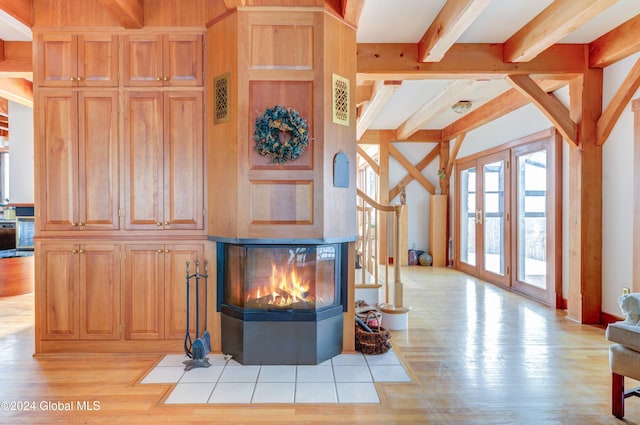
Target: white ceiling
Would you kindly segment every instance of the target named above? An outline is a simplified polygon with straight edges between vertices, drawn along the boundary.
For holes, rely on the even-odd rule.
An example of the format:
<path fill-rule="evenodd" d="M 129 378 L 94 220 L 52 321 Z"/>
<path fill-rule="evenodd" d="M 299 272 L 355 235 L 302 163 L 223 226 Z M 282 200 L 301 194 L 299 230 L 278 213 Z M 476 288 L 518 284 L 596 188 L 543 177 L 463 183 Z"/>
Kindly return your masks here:
<path fill-rule="evenodd" d="M 421 38 L 447 0 L 365 0 L 358 26 L 357 35 L 357 43 L 417 43 Z M 552 0 L 492 0 L 477 18 L 457 40 L 458 43 L 503 43 L 554 1 Z M 449 81 L 437 80 L 405 80 L 392 96 L 367 129 L 396 129 L 421 106 L 438 94 Z M 562 39 L 561 43 L 585 44 L 591 42 L 640 13 L 640 0 L 619 0 L 600 14 Z M 456 100 L 471 100 L 475 109 L 513 86 L 503 80 L 482 81 L 465 99 Z M 440 129 L 460 118 L 459 114 L 448 109 L 424 125 L 421 129 Z M 359 84 L 367 84 L 367 81 L 358 81 Z"/>
<path fill-rule="evenodd" d="M 30 28 L 0 9 L 0 39 L 7 41 L 32 41 L 32 32 Z"/>

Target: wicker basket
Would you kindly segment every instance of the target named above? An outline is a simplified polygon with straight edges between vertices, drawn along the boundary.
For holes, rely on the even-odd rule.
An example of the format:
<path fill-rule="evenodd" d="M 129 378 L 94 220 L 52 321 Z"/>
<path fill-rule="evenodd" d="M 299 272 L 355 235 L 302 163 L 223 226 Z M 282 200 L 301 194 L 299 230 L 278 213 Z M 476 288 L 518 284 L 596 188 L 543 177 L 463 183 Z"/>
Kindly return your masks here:
<path fill-rule="evenodd" d="M 377 318 L 375 313 L 371 312 L 367 317 L 365 321 L 367 324 L 372 323 L 372 319 L 378 323 L 378 326 L 369 326 L 372 332 L 368 332 L 356 324 L 355 329 L 355 349 L 362 352 L 364 354 L 382 354 L 388 352 L 391 348 L 391 342 L 390 344 L 391 335 L 388 330 L 381 326 L 381 319 Z"/>

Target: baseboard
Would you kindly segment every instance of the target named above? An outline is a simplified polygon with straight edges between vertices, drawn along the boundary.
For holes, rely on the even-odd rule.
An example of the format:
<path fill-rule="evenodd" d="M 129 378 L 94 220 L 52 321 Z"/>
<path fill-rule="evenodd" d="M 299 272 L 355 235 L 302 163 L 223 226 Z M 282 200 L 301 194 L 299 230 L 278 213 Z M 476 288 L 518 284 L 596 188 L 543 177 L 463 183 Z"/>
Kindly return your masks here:
<path fill-rule="evenodd" d="M 625 319 L 605 312 L 601 312 L 601 322 L 604 326 L 605 325 L 619 321 L 623 321 Z"/>

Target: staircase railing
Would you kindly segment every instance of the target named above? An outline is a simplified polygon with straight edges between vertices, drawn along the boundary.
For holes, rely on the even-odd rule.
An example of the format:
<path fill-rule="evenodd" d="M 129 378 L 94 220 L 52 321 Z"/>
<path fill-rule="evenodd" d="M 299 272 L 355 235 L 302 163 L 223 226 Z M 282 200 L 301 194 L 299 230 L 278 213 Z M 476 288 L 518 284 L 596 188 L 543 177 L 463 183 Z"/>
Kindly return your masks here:
<path fill-rule="evenodd" d="M 403 205 L 382 205 L 357 188 L 358 203 L 357 207 L 358 219 L 358 242 L 356 248 L 356 254 L 361 256 L 362 273 L 360 285 L 366 286 L 372 284 L 367 282 L 366 275 L 368 271 L 373 278 L 373 284 L 381 284 L 379 277 L 379 270 L 381 263 L 384 270 L 384 279 L 385 303 L 390 304 L 389 273 L 389 257 L 385 258 L 383 262 L 379 262 L 379 251 L 380 231 L 388 231 L 379 227 L 381 214 L 394 215 L 395 219 L 393 223 L 392 230 L 394 283 L 393 304 L 397 307 L 403 307 L 403 286 L 401 281 L 400 260 L 400 234 L 401 216 Z"/>

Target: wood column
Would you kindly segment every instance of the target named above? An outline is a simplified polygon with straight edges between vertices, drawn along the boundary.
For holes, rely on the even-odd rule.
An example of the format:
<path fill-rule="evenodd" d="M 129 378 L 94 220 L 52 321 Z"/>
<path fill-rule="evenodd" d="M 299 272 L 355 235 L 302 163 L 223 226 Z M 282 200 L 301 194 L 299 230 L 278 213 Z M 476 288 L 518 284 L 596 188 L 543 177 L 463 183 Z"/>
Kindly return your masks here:
<path fill-rule="evenodd" d="M 632 256 L 633 260 L 633 273 L 632 292 L 640 292 L 640 202 L 640 99 L 636 99 L 632 101 L 632 110 L 634 114 L 634 147 L 633 151 L 634 159 L 633 192 L 633 252 Z"/>
<path fill-rule="evenodd" d="M 379 197 L 378 202 L 383 205 L 389 205 L 389 145 L 391 142 L 391 137 L 385 132 L 381 138 L 379 146 Z M 390 223 L 387 218 L 387 214 L 380 214 L 378 227 L 379 247 L 379 254 L 380 258 L 378 260 L 379 264 L 386 264 L 386 261 L 389 256 L 388 243 L 388 230 Z"/>
<path fill-rule="evenodd" d="M 602 69 L 586 69 L 583 75 L 570 82 L 571 118 L 578 124 L 579 146 L 570 144 L 569 153 L 569 230 L 568 316 L 581 323 L 590 324 L 600 323 L 602 292 L 601 284 L 602 254 L 602 147 L 597 145 L 596 123 L 602 111 Z"/>

